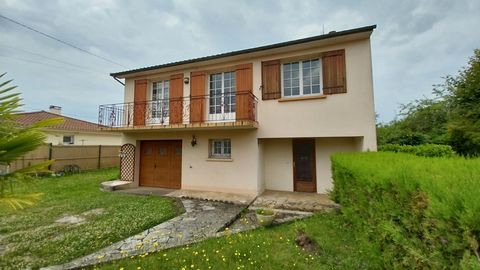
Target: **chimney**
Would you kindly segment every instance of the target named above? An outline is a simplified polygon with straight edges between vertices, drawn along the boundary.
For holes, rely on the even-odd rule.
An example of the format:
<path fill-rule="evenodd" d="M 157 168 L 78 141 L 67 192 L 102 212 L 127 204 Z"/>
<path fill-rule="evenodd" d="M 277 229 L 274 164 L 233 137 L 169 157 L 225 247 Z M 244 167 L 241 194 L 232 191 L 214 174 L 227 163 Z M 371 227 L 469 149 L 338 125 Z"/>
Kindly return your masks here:
<path fill-rule="evenodd" d="M 62 107 L 53 105 L 50 105 L 49 110 L 50 113 L 52 113 L 56 114 L 61 115 L 61 111 Z"/>

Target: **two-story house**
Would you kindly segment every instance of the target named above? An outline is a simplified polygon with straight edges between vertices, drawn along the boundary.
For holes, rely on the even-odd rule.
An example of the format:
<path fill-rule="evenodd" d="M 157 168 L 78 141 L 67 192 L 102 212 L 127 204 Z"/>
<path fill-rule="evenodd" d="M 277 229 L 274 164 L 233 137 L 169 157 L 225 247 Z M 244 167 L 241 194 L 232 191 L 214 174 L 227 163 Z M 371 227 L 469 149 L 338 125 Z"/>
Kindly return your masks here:
<path fill-rule="evenodd" d="M 332 188 L 330 156 L 335 152 L 376 150 L 376 139 L 370 37 L 376 25 L 248 49 L 110 74 L 115 78 L 125 79 L 124 104 L 100 105 L 99 123 L 123 134 L 123 142 L 127 145 L 122 161 L 122 179 L 132 181 L 132 186 L 145 186 L 251 194 L 260 194 L 264 189 L 275 190 L 325 193 Z"/>

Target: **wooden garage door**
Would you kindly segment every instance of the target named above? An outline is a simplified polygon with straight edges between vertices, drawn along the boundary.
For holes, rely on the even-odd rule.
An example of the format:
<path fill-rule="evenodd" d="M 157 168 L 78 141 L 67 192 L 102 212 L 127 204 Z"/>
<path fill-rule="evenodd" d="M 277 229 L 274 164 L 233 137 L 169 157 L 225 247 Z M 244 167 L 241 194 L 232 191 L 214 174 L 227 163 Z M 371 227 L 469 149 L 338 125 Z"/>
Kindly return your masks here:
<path fill-rule="evenodd" d="M 182 141 L 142 141 L 141 144 L 140 169 L 140 186 L 146 186 L 168 188 L 181 188 L 181 169 L 182 147 Z"/>

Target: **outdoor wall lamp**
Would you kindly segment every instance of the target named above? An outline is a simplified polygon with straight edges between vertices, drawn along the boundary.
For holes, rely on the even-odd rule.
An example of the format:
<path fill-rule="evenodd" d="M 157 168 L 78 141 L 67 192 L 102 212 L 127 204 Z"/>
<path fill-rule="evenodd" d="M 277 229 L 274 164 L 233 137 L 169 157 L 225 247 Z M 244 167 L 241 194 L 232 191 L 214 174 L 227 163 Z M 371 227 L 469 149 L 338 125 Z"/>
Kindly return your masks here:
<path fill-rule="evenodd" d="M 192 137 L 191 144 L 193 148 L 197 143 L 197 139 L 195 135 L 192 135 Z"/>
<path fill-rule="evenodd" d="M 185 84 L 189 84 L 189 77 L 184 77 L 184 82 Z"/>

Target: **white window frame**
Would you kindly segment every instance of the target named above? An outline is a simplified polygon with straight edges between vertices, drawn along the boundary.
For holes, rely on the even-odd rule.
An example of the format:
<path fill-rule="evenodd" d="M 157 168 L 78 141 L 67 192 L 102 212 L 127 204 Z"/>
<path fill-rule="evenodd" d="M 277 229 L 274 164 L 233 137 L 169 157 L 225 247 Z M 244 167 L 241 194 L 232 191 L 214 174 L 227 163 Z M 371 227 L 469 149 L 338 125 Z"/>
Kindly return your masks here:
<path fill-rule="evenodd" d="M 63 145 L 73 145 L 75 141 L 74 139 L 74 135 L 63 135 L 62 142 Z M 69 142 L 65 142 L 65 138 L 66 138 L 69 137 L 70 139 L 70 141 Z"/>
<path fill-rule="evenodd" d="M 231 152 L 232 148 L 231 139 L 210 139 L 209 142 L 210 145 L 209 150 L 209 158 L 216 159 L 231 159 Z M 220 153 L 216 153 L 216 143 L 220 143 Z"/>
<path fill-rule="evenodd" d="M 151 115 L 146 119 L 150 119 L 148 124 L 155 124 L 168 125 L 169 121 L 170 106 L 169 102 L 170 98 L 170 80 L 159 80 L 151 83 L 151 92 L 150 111 L 146 111 Z M 153 112 L 159 112 L 159 116 L 155 117 Z M 159 89 L 161 92 L 161 97 L 157 98 Z M 154 86 L 159 84 L 161 84 L 160 88 Z M 168 82 L 168 88 L 164 85 Z M 157 91 L 156 95 L 154 95 L 154 91 Z M 165 115 L 162 117 L 163 114 L 167 114 Z M 168 92 L 165 91 L 166 88 Z M 155 107 L 159 107 L 158 109 Z"/>
<path fill-rule="evenodd" d="M 235 121 L 236 117 L 237 96 L 236 95 L 236 71 L 224 71 L 222 72 L 217 72 L 208 74 L 208 85 L 207 89 L 208 93 L 208 105 L 207 109 L 208 121 L 220 121 L 224 122 Z M 221 113 L 210 113 L 211 100 L 211 96 L 210 94 L 211 90 L 210 85 L 211 87 L 211 75 L 221 74 Z M 225 82 L 225 73 L 233 73 L 234 82 L 233 86 L 230 87 L 230 91 L 234 94 L 230 94 L 235 98 L 234 112 L 225 112 L 225 99 L 226 95 Z"/>
<path fill-rule="evenodd" d="M 281 94 L 282 98 L 292 98 L 306 96 L 314 96 L 323 95 L 323 81 L 322 58 L 320 57 L 318 58 L 313 58 L 309 59 L 297 60 L 286 62 L 282 62 L 281 65 Z M 319 82 L 320 92 L 318 93 L 314 93 L 304 94 L 303 91 L 303 62 L 309 61 L 313 61 L 314 60 L 318 60 L 319 62 Z M 299 95 L 291 95 L 287 96 L 285 95 L 284 80 L 284 65 L 287 64 L 295 63 L 296 62 L 300 63 L 299 64 Z"/>

